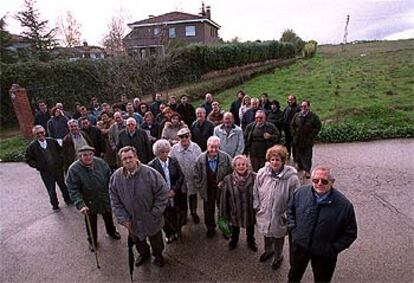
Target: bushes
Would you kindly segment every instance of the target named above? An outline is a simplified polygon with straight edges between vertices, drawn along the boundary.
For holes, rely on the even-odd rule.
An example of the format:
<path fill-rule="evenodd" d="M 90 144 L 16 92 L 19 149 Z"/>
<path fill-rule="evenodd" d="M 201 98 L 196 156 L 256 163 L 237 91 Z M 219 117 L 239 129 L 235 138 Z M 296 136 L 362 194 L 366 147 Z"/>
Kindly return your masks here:
<path fill-rule="evenodd" d="M 317 47 L 317 42 L 313 40 L 309 40 L 304 46 L 302 53 L 303 53 L 303 57 L 308 58 L 314 57 L 315 53 L 316 55 Z"/>
<path fill-rule="evenodd" d="M 149 94 L 158 91 L 175 87 L 185 83 L 192 83 L 199 80 L 203 74 L 213 70 L 219 70 L 250 63 L 280 58 L 291 58 L 296 56 L 295 49 L 291 43 L 268 42 L 256 43 L 251 42 L 208 46 L 199 44 L 191 45 L 171 51 L 165 58 L 157 58 L 151 57 L 143 60 L 131 57 L 110 58 L 102 60 L 80 60 L 73 62 L 62 60 L 55 60 L 47 63 L 37 62 L 20 63 L 0 66 L 1 86 L 0 96 L 1 104 L 1 125 L 10 125 L 15 123 L 14 113 L 10 111 L 11 103 L 8 94 L 11 84 L 16 83 L 27 89 L 32 105 L 35 105 L 37 100 L 44 99 L 51 104 L 61 100 L 68 109 L 77 101 L 89 105 L 89 101 L 92 96 L 98 96 L 101 101 L 115 102 L 122 93 L 130 97 Z"/>
<path fill-rule="evenodd" d="M 6 139 L 1 141 L 0 144 L 0 161 L 5 162 L 9 162 L 24 161 L 25 159 L 25 152 L 26 148 L 29 143 L 29 141 L 25 140 L 23 137 L 19 136 L 18 137 Z"/>
<path fill-rule="evenodd" d="M 320 142 L 327 142 L 336 143 L 343 142 L 366 141 L 377 139 L 398 138 L 405 138 L 414 137 L 414 125 L 408 124 L 404 127 L 399 127 L 387 126 L 383 127 L 380 125 L 375 126 L 371 125 L 343 123 L 341 124 L 327 125 L 323 126 L 318 136 L 317 140 Z"/>

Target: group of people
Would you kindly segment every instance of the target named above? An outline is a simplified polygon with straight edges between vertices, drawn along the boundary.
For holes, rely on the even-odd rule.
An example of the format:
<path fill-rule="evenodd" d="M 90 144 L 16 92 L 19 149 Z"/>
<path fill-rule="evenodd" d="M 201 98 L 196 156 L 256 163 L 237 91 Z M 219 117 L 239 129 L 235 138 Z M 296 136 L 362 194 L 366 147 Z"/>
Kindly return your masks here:
<path fill-rule="evenodd" d="M 198 195 L 202 198 L 207 239 L 215 236 L 218 217 L 230 226 L 231 234 L 228 244 L 230 250 L 237 248 L 241 227 L 246 230 L 248 248 L 254 251 L 258 250 L 255 238 L 255 227 L 264 237 L 264 251 L 259 260 L 263 262 L 273 258 L 271 266 L 276 270 L 283 262 L 282 252 L 286 235 L 289 235 L 290 263 L 289 281 L 299 282 L 310 260 L 316 281 L 330 281 L 335 268 L 337 255 L 352 244 L 357 235 L 356 221 L 352 205 L 340 192 L 333 188 L 334 178 L 329 167 L 316 167 L 311 171 L 312 147 L 321 125 L 319 118 L 310 109 L 310 102 L 304 99 L 299 107 L 294 96 L 288 96 L 288 106 L 282 111 L 278 101 L 269 101 L 267 94 L 263 94 L 260 99 L 252 98 L 239 91 L 228 112 L 221 111 L 220 104 L 208 92 L 204 104 L 195 109 L 184 94 L 177 105 L 176 97 L 170 97 L 168 103 L 163 102 L 161 94 L 155 94 L 153 103 L 148 105 L 136 97 L 129 103 L 124 95 L 119 102 L 111 106 L 106 103 L 99 104 L 96 98 L 92 98 L 90 111 L 79 104 L 70 119 L 60 103 L 51 109 L 52 117 L 47 118 L 47 107 L 43 101 L 39 102 L 39 111 L 35 114 L 34 141 L 28 146 L 26 154 L 27 163 L 38 170 L 49 194 L 54 211 L 60 210 L 55 188 L 57 182 L 67 206 L 74 204 L 85 217 L 88 242 L 92 251 L 98 248 L 97 235 L 97 214 L 102 214 L 107 234 L 114 239 L 121 239 L 112 219 L 113 212 L 119 224 L 127 228 L 140 256 L 135 263 L 138 267 L 151 259 L 150 245 L 155 264 L 162 267 L 165 263 L 163 255 L 164 242 L 171 243 L 181 238 L 182 227 L 187 224 L 188 210 L 195 225 L 201 222 L 197 212 Z M 311 185 L 301 186 L 297 171 L 303 169 L 305 178 L 311 179 Z M 296 168 L 287 162 L 293 154 Z"/>

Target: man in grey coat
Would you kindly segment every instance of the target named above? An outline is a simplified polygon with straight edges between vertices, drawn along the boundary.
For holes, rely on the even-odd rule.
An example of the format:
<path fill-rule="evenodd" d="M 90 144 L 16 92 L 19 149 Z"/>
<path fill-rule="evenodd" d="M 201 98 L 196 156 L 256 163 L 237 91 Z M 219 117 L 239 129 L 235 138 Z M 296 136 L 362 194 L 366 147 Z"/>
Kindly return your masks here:
<path fill-rule="evenodd" d="M 195 168 L 194 183 L 204 202 L 204 214 L 205 224 L 207 228 L 207 238 L 213 238 L 215 234 L 215 229 L 216 225 L 215 220 L 215 204 L 219 207 L 220 195 L 224 177 L 232 172 L 232 158 L 226 153 L 220 150 L 220 138 L 213 136 L 207 140 L 207 151 L 201 154 L 198 158 L 196 162 Z"/>
<path fill-rule="evenodd" d="M 169 190 L 167 185 L 160 173 L 148 166 L 140 163 L 135 148 L 131 146 L 127 146 L 120 149 L 118 154 L 123 166 L 115 171 L 110 180 L 110 195 L 112 208 L 119 223 L 127 228 L 136 245 L 138 251 L 140 255 L 134 265 L 140 266 L 150 259 L 150 247 L 146 240 L 148 237 L 155 259 L 153 263 L 161 268 L 164 264 L 164 260 L 162 253 L 164 246 L 161 229 L 164 225 L 164 221 L 163 214 L 167 204 L 167 194 Z"/>
<path fill-rule="evenodd" d="M 233 158 L 237 155 L 242 154 L 244 151 L 245 145 L 244 141 L 244 137 L 242 129 L 238 126 L 234 124 L 234 118 L 232 112 L 225 112 L 223 116 L 223 123 L 219 125 L 214 128 L 214 135 L 220 138 L 220 149 L 228 154 Z"/>

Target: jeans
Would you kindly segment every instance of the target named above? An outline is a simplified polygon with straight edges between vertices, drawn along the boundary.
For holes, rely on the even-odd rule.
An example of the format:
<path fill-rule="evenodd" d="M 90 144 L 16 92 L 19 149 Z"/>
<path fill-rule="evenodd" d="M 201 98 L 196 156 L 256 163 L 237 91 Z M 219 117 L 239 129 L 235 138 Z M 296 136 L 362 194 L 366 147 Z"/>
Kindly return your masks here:
<path fill-rule="evenodd" d="M 49 195 L 50 201 L 51 204 L 53 208 L 58 208 L 59 204 L 59 203 L 56 192 L 56 183 L 57 183 L 62 193 L 63 198 L 66 203 L 72 203 L 72 201 L 69 195 L 68 190 L 65 184 L 64 179 L 63 170 L 58 170 L 60 171 L 42 171 L 41 170 L 40 175 Z"/>

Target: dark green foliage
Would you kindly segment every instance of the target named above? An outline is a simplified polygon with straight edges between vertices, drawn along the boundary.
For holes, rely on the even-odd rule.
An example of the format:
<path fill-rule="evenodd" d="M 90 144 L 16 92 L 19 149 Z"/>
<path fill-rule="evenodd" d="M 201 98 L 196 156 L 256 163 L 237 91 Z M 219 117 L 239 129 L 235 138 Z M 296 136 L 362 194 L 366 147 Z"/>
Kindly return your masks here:
<path fill-rule="evenodd" d="M 289 44 L 282 44 L 276 41 L 259 43 L 242 43 L 211 46 L 197 44 L 175 50 L 163 58 L 151 57 L 144 60 L 132 57 L 118 57 L 99 60 L 82 60 L 71 62 L 60 60 L 54 60 L 47 63 L 37 61 L 5 65 L 0 65 L 1 85 L 1 124 L 15 124 L 15 117 L 13 112 L 8 110 L 12 108 L 8 93 L 12 83 L 16 83 L 27 89 L 32 105 L 35 105 L 37 100 L 44 99 L 51 105 L 58 101 L 63 102 L 67 110 L 70 110 L 76 101 L 87 104 L 92 96 L 98 96 L 100 100 L 112 103 L 119 100 L 120 94 L 125 94 L 129 97 L 151 94 L 156 91 L 164 90 L 179 86 L 185 83 L 193 83 L 199 81 L 202 75 L 210 71 L 224 69 L 235 66 L 277 58 L 291 58 L 296 56 L 293 45 Z"/>
<path fill-rule="evenodd" d="M 305 45 L 305 41 L 304 41 L 291 29 L 286 29 L 283 33 L 280 40 L 282 42 L 292 43 L 295 47 L 298 54 L 302 51 Z"/>
<path fill-rule="evenodd" d="M 321 131 L 318 136 L 317 140 L 320 142 L 327 142 L 336 143 L 343 142 L 366 141 L 377 139 L 398 138 L 410 138 L 414 137 L 414 125 L 407 125 L 403 127 L 385 126 L 380 124 L 376 125 L 367 125 L 359 124 L 341 123 L 343 124 L 326 125 L 322 127 Z"/>
<path fill-rule="evenodd" d="M 7 162 L 24 161 L 25 159 L 25 152 L 26 148 L 29 143 L 30 142 L 24 139 L 20 136 L 18 136 L 18 137 L 6 139 L 1 141 L 0 146 L 0 160 L 3 162 Z"/>
<path fill-rule="evenodd" d="M 25 10 L 18 12 L 15 18 L 19 21 L 21 26 L 26 29 L 21 33 L 25 37 L 30 41 L 33 53 L 31 57 L 38 60 L 43 61 L 48 61 L 51 57 L 51 49 L 56 46 L 56 41 L 54 38 L 56 32 L 55 29 L 48 29 L 48 20 L 40 20 L 40 13 L 35 6 L 36 0 L 24 0 Z"/>

